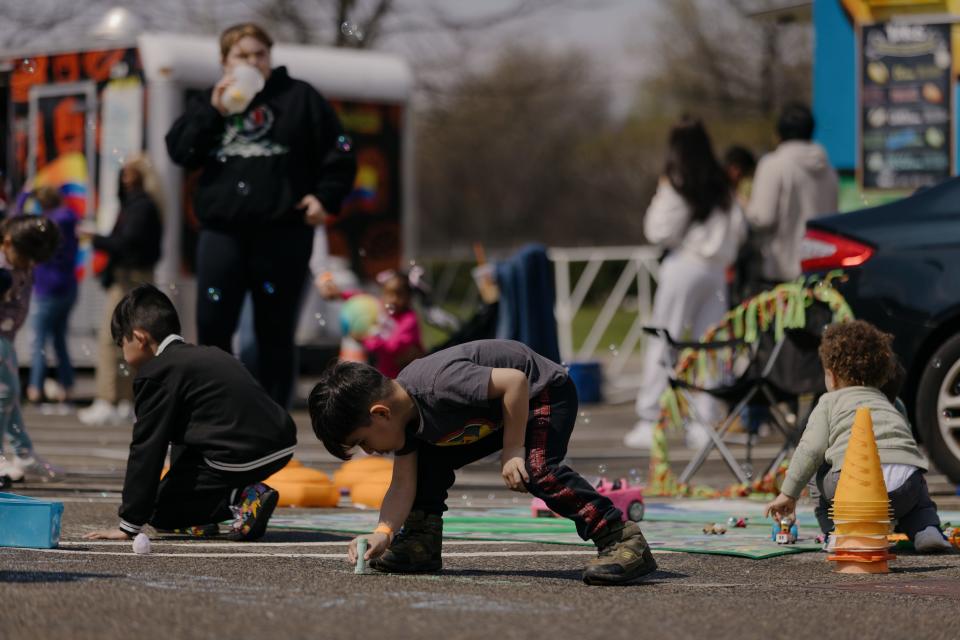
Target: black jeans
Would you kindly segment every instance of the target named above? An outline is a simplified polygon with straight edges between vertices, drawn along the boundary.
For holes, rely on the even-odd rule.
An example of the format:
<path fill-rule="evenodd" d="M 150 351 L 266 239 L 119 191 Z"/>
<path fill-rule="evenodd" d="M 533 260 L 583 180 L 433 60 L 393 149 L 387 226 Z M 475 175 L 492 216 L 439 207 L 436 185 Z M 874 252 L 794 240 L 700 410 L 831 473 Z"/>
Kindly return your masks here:
<path fill-rule="evenodd" d="M 209 467 L 197 451 L 181 446 L 175 446 L 172 451 L 170 468 L 159 485 L 155 510 L 149 524 L 158 529 L 174 529 L 220 522 L 232 518 L 230 506 L 235 491 L 264 480 L 284 467 L 291 458 L 292 454 L 276 461 L 247 472 L 226 472 Z"/>
<path fill-rule="evenodd" d="M 265 226 L 253 232 L 231 233 L 202 229 L 198 241 L 197 268 L 197 320 L 198 340 L 199 344 L 216 346 L 228 352 L 232 352 L 232 337 L 236 329 L 246 293 L 251 291 L 258 358 L 257 370 L 252 372 L 270 396 L 283 407 L 289 407 L 294 383 L 295 344 L 294 339 L 314 236 L 306 225 Z"/>
<path fill-rule="evenodd" d="M 929 526 L 941 527 L 936 505 L 930 498 L 923 471 L 916 471 L 901 486 L 888 494 L 896 522 L 895 531 L 906 534 L 912 542 L 917 533 Z M 820 495 L 818 504 L 815 508 L 815 513 L 822 532 L 826 534 L 833 531 L 834 525 L 829 516 L 828 512 L 838 484 L 840 471 L 832 472 L 829 464 L 823 464 L 816 474 L 816 482 Z"/>
<path fill-rule="evenodd" d="M 526 453 L 526 469 L 530 480 L 525 486 L 532 495 L 542 499 L 554 512 L 575 522 L 579 536 L 585 540 L 606 532 L 608 525 L 622 522 L 622 514 L 608 498 L 598 493 L 593 486 L 573 470 L 562 463 L 577 416 L 578 400 L 573 382 L 568 379 L 561 384 L 549 387 L 531 402 L 525 437 Z M 417 492 L 412 509 L 439 515 L 447 509 L 445 502 L 455 478 L 455 470 L 502 449 L 503 433 L 502 429 L 472 444 L 442 447 L 421 443 L 418 450 Z"/>

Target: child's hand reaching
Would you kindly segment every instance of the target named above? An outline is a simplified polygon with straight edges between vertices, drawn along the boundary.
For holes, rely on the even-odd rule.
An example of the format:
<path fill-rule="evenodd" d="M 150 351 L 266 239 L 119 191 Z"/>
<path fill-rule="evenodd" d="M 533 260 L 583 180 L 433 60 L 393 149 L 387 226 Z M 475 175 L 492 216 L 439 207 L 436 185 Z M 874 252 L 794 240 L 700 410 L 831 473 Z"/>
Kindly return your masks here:
<path fill-rule="evenodd" d="M 84 535 L 84 539 L 91 540 L 130 540 L 131 536 L 119 528 L 111 529 L 94 531 Z"/>
<path fill-rule="evenodd" d="M 768 517 L 772 515 L 775 519 L 779 520 L 786 516 L 794 514 L 796 509 L 796 499 L 781 493 L 777 497 L 766 505 L 765 514 Z"/>
<path fill-rule="evenodd" d="M 374 532 L 354 538 L 349 544 L 348 549 L 348 559 L 351 564 L 355 564 L 357 559 L 357 543 L 360 538 L 366 538 L 368 545 L 364 558 L 368 560 L 379 557 L 388 548 L 390 541 L 390 537 L 387 533 Z"/>
<path fill-rule="evenodd" d="M 512 491 L 523 492 L 527 492 L 524 482 L 529 482 L 529 477 L 525 467 L 525 457 L 526 453 L 524 447 L 520 447 L 514 450 L 510 450 L 504 449 L 501 456 L 502 468 L 502 477 L 506 486 Z"/>

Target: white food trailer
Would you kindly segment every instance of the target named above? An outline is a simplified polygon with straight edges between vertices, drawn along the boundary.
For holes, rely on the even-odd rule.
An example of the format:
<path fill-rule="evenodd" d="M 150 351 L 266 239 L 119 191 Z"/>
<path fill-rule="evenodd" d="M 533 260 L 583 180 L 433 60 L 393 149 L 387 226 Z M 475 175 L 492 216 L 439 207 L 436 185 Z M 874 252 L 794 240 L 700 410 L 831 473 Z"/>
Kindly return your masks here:
<path fill-rule="evenodd" d="M 55 184 L 81 216 L 94 219 L 100 232 L 109 233 L 117 214 L 116 186 L 118 170 L 123 158 L 143 149 L 158 171 L 165 202 L 163 256 L 156 270 L 156 282 L 170 293 L 182 315 L 188 339 L 194 336 L 195 281 L 193 275 L 197 226 L 190 195 L 195 174 L 186 173 L 169 160 L 163 138 L 174 120 L 181 114 L 189 94 L 211 87 L 222 75 L 217 38 L 145 32 L 131 42 L 99 41 L 80 46 L 0 53 L 0 138 L 3 142 L 1 193 L 11 214 L 18 194 L 42 184 Z M 333 266 L 348 265 L 363 278 L 397 265 L 408 256 L 414 255 L 410 113 L 407 107 L 413 84 L 411 69 L 400 57 L 376 52 L 278 44 L 273 49 L 273 64 L 286 66 L 292 76 L 312 83 L 334 105 L 352 141 L 359 164 L 354 192 L 346 199 L 342 215 L 326 229 Z M 81 279 L 79 300 L 70 322 L 71 353 L 79 366 L 92 365 L 104 296 L 95 274 L 104 259 L 82 246 L 78 274 Z M 309 289 L 298 335 L 299 342 L 335 344 L 337 322 L 317 322 L 319 299 Z M 22 365 L 28 365 L 29 325 L 18 335 L 17 346 Z"/>

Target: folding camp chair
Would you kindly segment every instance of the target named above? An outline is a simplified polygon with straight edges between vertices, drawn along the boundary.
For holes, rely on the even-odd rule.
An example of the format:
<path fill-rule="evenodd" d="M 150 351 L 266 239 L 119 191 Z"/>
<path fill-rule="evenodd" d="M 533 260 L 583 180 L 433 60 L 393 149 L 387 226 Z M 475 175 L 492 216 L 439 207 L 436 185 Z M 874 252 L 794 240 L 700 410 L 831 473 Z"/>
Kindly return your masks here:
<path fill-rule="evenodd" d="M 756 341 L 750 345 L 743 340 L 704 342 L 678 342 L 664 329 L 645 326 L 644 331 L 665 341 L 669 347 L 665 352 L 668 359 L 688 349 L 708 352 L 728 349 L 741 352 L 747 365 L 716 386 L 698 386 L 671 376 L 668 383 L 674 392 L 686 398 L 692 420 L 710 427 L 698 414 L 691 395 L 696 392 L 706 393 L 732 407 L 725 417 L 713 428 L 707 429 L 710 438 L 691 459 L 679 478 L 680 484 L 687 484 L 715 448 L 740 483 L 747 484 L 754 476 L 752 453 L 757 434 L 748 430 L 746 442 L 746 460 L 740 463 L 723 440 L 725 436 L 746 407 L 766 407 L 769 411 L 772 426 L 785 442 L 760 477 L 773 472 L 797 445 L 815 401 L 802 414 L 791 421 L 779 405 L 784 402 L 797 403 L 800 395 L 812 394 L 815 398 L 825 392 L 822 369 L 817 352 L 823 328 L 832 321 L 830 311 L 826 304 L 815 302 L 807 311 L 806 329 L 785 330 L 781 339 L 776 339 L 772 328 L 759 334 Z M 675 362 L 664 362 L 670 372 L 675 370 Z"/>

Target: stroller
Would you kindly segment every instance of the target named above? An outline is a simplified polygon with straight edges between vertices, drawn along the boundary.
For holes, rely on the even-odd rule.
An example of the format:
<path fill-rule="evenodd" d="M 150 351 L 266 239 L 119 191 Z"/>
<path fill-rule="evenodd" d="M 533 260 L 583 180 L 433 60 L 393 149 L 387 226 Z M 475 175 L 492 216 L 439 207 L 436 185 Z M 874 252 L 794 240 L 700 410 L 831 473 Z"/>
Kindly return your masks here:
<path fill-rule="evenodd" d="M 685 400 L 693 421 L 708 424 L 697 413 L 692 397 L 693 393 L 705 393 L 723 402 L 731 409 L 708 433 L 710 437 L 689 462 L 678 480 L 681 485 L 687 485 L 707 459 L 712 450 L 716 449 L 739 483 L 746 485 L 755 477 L 753 465 L 753 449 L 758 437 L 756 425 L 749 425 L 746 435 L 746 460 L 740 463 L 730 450 L 724 438 L 747 407 L 754 411 L 768 410 L 771 426 L 783 439 L 783 445 L 759 478 L 776 471 L 798 442 L 817 398 L 825 391 L 823 371 L 817 351 L 824 327 L 839 318 L 825 301 L 815 299 L 805 310 L 805 320 L 802 328 L 788 328 L 777 331 L 771 326 L 758 332 L 755 340 L 749 342 L 743 339 L 696 342 L 678 342 L 664 329 L 645 327 L 643 331 L 665 341 L 669 347 L 666 357 L 691 363 L 722 353 L 725 364 L 715 385 L 676 375 L 670 376 L 668 393 Z M 795 408 L 792 420 L 781 407 L 784 402 L 797 408 L 800 395 L 813 395 L 813 400 L 801 416 Z M 675 361 L 665 363 L 671 371 L 677 371 L 684 366 Z"/>

